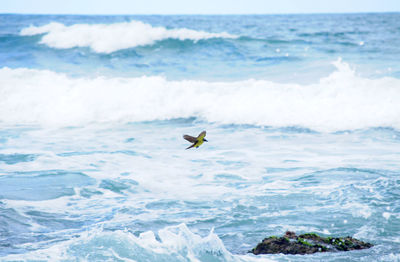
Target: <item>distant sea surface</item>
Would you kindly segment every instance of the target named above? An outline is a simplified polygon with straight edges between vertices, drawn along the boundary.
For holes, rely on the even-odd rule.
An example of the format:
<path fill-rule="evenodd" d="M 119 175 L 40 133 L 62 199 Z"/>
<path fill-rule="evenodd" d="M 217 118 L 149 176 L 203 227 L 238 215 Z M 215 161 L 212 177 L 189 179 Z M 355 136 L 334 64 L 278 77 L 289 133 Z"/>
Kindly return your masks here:
<path fill-rule="evenodd" d="M 260 15 L 236 16 L 96 16 L 0 14 L 0 261 L 305 261 L 400 261 L 400 13 L 395 13 L 370 14 Z M 304 256 L 282 255 L 252 255 L 247 252 L 268 235 L 283 235 L 287 229 L 299 233 L 313 232 L 326 236 L 351 236 L 374 244 L 373 248 L 360 251 L 315 254 Z M 191 144 L 182 138 L 183 133 L 196 136 L 203 130 L 207 131 L 207 141 L 199 149 L 184 150 Z"/>

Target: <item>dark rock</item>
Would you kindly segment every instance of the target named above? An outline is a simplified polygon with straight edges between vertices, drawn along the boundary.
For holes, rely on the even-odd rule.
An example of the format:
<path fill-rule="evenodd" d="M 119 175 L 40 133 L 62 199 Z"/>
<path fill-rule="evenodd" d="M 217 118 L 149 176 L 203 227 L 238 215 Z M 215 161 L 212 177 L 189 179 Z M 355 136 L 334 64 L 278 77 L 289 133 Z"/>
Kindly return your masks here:
<path fill-rule="evenodd" d="M 286 237 L 290 239 L 294 239 L 297 238 L 296 233 L 291 231 L 287 231 L 285 234 L 285 238 Z"/>
<path fill-rule="evenodd" d="M 328 252 L 345 251 L 365 249 L 373 246 L 372 244 L 364 242 L 348 236 L 343 238 L 329 237 L 322 237 L 313 233 L 302 234 L 297 237 L 295 232 L 287 231 L 283 237 L 279 237 L 273 236 L 266 238 L 254 248 L 250 252 L 256 255 L 261 254 L 276 254 L 280 253 L 285 254 L 312 254 L 318 252 Z"/>

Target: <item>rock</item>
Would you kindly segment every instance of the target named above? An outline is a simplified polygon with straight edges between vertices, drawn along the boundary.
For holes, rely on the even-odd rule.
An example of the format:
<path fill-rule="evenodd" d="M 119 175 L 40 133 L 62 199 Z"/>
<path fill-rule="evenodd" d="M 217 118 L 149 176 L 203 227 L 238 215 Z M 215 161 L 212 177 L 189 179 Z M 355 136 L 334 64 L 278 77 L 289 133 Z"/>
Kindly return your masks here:
<path fill-rule="evenodd" d="M 286 237 L 290 239 L 294 239 L 297 238 L 296 233 L 291 231 L 287 231 L 285 234 L 285 238 Z"/>
<path fill-rule="evenodd" d="M 373 245 L 348 236 L 349 237 L 322 237 L 313 233 L 302 234 L 297 236 L 295 232 L 287 231 L 284 236 L 280 237 L 273 236 L 266 238 L 254 248 L 250 252 L 256 255 L 261 254 L 276 254 L 280 253 L 287 254 L 312 254 L 318 252 L 326 252 L 347 251 L 365 249 L 372 247 Z"/>

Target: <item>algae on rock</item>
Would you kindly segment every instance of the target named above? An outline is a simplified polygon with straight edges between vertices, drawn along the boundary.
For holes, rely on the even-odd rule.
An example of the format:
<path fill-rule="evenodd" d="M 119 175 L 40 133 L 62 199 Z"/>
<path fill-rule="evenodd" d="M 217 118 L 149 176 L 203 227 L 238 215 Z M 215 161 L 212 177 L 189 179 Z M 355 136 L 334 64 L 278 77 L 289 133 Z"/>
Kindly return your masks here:
<path fill-rule="evenodd" d="M 266 238 L 254 248 L 250 252 L 256 255 L 261 254 L 275 254 L 279 253 L 288 254 L 312 254 L 318 252 L 324 252 L 347 251 L 364 249 L 372 247 L 373 245 L 369 243 L 358 240 L 349 236 L 345 237 L 323 237 L 313 233 L 302 234 L 298 236 L 293 232 L 287 231 L 285 235 L 281 237 L 277 237 L 275 236 Z"/>

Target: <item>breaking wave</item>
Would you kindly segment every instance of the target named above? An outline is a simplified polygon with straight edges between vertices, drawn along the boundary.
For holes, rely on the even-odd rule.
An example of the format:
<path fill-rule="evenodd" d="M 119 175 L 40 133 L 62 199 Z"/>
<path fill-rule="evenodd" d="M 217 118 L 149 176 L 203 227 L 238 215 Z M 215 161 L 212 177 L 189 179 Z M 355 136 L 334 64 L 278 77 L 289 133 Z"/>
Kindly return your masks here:
<path fill-rule="evenodd" d="M 26 36 L 45 34 L 39 42 L 53 48 L 65 49 L 77 47 L 89 47 L 94 51 L 100 53 L 111 53 L 119 50 L 141 46 L 151 45 L 158 41 L 169 39 L 187 40 L 196 41 L 213 38 L 236 38 L 238 37 L 224 32 L 220 33 L 211 33 L 203 31 L 198 31 L 184 28 L 176 29 L 168 29 L 164 27 L 154 27 L 148 24 L 138 21 L 133 21 L 129 22 L 108 24 L 77 24 L 69 26 L 60 23 L 54 22 L 41 26 L 32 26 L 22 29 L 20 35 Z"/>
<path fill-rule="evenodd" d="M 181 225 L 168 227 L 163 229 L 158 232 L 158 239 L 152 231 L 144 232 L 137 237 L 131 233 L 122 231 L 107 232 L 100 229 L 95 229 L 83 234 L 78 238 L 73 238 L 69 241 L 60 243 L 50 248 L 36 251 L 20 255 L 10 255 L 5 258 L 6 262 L 16 259 L 32 260 L 31 259 L 66 261 L 82 258 L 89 261 L 178 261 L 261 261 L 258 258 L 244 255 L 233 255 L 227 250 L 219 237 L 211 230 L 208 236 L 202 237 L 190 231 L 185 224 L 179 224 Z M 262 261 L 272 261 L 264 258 L 263 257 Z"/>
<path fill-rule="evenodd" d="M 248 124 L 279 127 L 298 126 L 320 131 L 332 132 L 342 130 L 350 130 L 374 127 L 387 127 L 400 128 L 400 80 L 393 78 L 368 79 L 357 76 L 348 64 L 339 60 L 333 63 L 338 69 L 317 83 L 308 85 L 275 83 L 270 81 L 249 79 L 245 81 L 229 82 L 212 82 L 188 80 L 178 81 L 170 81 L 158 76 L 131 78 L 108 78 L 104 77 L 90 78 L 74 78 L 63 74 L 45 70 L 0 68 L 0 86 L 2 86 L 0 98 L 0 122 L 12 124 L 35 124 L 60 126 L 79 125 L 90 123 L 117 122 L 134 122 L 196 117 L 206 121 L 224 124 Z"/>

